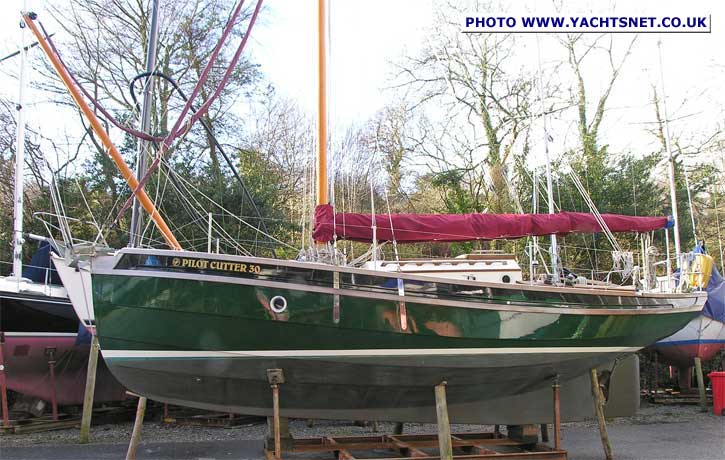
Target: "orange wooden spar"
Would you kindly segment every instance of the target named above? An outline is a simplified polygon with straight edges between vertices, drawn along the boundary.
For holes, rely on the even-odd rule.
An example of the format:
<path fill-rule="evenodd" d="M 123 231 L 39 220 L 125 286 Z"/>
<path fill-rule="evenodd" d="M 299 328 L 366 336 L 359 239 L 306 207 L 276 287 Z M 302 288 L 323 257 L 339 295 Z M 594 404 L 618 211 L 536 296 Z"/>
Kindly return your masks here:
<path fill-rule="evenodd" d="M 318 0 L 318 126 L 317 177 L 317 205 L 323 205 L 328 204 L 327 191 L 327 117 L 326 84 L 326 45 L 327 35 L 326 31 L 327 19 L 325 0 Z"/>
<path fill-rule="evenodd" d="M 89 122 L 94 132 L 99 138 L 132 190 L 140 184 L 111 140 L 98 118 L 82 97 L 79 90 L 73 82 L 68 72 L 53 51 L 28 14 L 24 13 L 22 18 L 36 37 L 40 45 L 50 61 L 58 75 L 65 85 L 76 103 Z M 145 191 L 142 189 L 137 192 L 137 198 L 156 225 L 170 247 L 176 250 L 180 250 L 181 246 Z"/>

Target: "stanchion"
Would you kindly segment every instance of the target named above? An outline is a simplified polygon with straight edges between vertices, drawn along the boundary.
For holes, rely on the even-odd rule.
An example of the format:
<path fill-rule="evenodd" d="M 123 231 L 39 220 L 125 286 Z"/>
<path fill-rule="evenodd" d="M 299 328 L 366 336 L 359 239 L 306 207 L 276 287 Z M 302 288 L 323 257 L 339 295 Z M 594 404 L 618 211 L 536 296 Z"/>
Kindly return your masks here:
<path fill-rule="evenodd" d="M 91 330 L 92 334 L 92 340 L 89 355 L 86 382 L 83 405 L 79 443 L 83 444 L 89 442 L 90 433 L 90 429 L 94 399 L 96 376 L 99 348 L 98 338 L 94 330 Z"/>
<path fill-rule="evenodd" d="M 0 397 L 3 423 L 3 427 L 10 427 L 8 404 L 7 393 L 7 387 L 4 360 L 4 347 L 5 339 L 4 332 L 0 332 Z"/>
<path fill-rule="evenodd" d="M 281 458 L 281 444 L 280 421 L 279 394 L 279 385 L 284 383 L 284 377 L 282 369 L 267 369 L 267 376 L 272 390 L 273 406 L 273 422 L 274 452 L 274 458 L 278 460 Z"/>
<path fill-rule="evenodd" d="M 439 454 L 441 460 L 452 460 L 453 456 L 452 449 L 452 443 L 449 418 L 448 416 L 446 394 L 446 382 L 444 381 L 435 386 L 435 395 L 438 430 Z"/>
<path fill-rule="evenodd" d="M 557 375 L 554 379 L 552 386 L 553 392 L 553 414 L 554 436 L 554 447 L 557 451 L 561 449 L 561 433 L 560 400 L 560 393 L 559 376 Z"/>
<path fill-rule="evenodd" d="M 54 421 L 58 421 L 58 412 L 57 395 L 55 377 L 55 357 L 56 347 L 45 347 L 45 353 L 48 358 L 49 376 L 51 395 L 51 404 L 52 418 Z"/>

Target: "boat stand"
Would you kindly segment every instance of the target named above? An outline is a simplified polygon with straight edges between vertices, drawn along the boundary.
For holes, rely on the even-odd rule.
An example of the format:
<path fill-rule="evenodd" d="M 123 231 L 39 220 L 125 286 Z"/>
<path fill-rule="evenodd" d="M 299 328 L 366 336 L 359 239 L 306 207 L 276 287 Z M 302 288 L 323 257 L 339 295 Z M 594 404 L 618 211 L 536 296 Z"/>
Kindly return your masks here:
<path fill-rule="evenodd" d="M 438 434 L 399 434 L 343 437 L 331 436 L 316 438 L 294 439 L 291 446 L 283 446 L 280 441 L 279 385 L 284 382 L 281 371 L 275 373 L 268 369 L 268 376 L 272 392 L 273 406 L 273 422 L 274 446 L 265 446 L 265 455 L 267 460 L 275 460 L 300 458 L 306 460 L 321 458 L 343 460 L 370 459 L 381 460 L 406 460 L 412 458 L 422 458 L 428 460 L 477 460 L 481 459 L 534 460 L 567 460 L 567 452 L 560 448 L 561 433 L 560 426 L 559 387 L 557 379 L 553 383 L 554 437 L 555 446 L 552 447 L 525 439 L 515 439 L 503 436 L 500 432 L 451 434 L 445 393 L 446 381 L 435 386 L 436 409 L 438 426 Z M 382 454 L 381 450 L 393 455 Z"/>
<path fill-rule="evenodd" d="M 58 412 L 57 395 L 55 377 L 55 366 L 56 362 L 55 358 L 56 348 L 54 347 L 45 347 L 45 354 L 48 359 L 49 376 L 51 391 L 51 405 L 52 417 L 53 421 L 59 421 Z"/>

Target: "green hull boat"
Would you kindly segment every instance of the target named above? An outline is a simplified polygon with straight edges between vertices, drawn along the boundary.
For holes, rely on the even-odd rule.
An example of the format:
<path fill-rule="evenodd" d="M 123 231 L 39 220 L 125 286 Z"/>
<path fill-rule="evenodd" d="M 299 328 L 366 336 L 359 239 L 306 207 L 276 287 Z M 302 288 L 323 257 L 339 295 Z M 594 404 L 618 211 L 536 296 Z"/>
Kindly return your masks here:
<path fill-rule="evenodd" d="M 102 353 L 112 372 L 130 390 L 159 401 L 212 410 L 271 416 L 272 398 L 266 370 L 282 369 L 285 381 L 280 387 L 281 416 L 306 418 L 435 421 L 434 385 L 446 380 L 448 402 L 456 422 L 480 421 L 472 407 L 493 399 L 525 394 L 549 386 L 555 378 L 564 383 L 596 367 L 638 350 L 680 329 L 703 308 L 705 294 L 643 294 L 630 289 L 545 286 L 519 282 L 489 283 L 375 271 L 315 263 L 178 251 L 126 248 L 113 255 L 95 257 L 92 269 L 93 300 Z"/>

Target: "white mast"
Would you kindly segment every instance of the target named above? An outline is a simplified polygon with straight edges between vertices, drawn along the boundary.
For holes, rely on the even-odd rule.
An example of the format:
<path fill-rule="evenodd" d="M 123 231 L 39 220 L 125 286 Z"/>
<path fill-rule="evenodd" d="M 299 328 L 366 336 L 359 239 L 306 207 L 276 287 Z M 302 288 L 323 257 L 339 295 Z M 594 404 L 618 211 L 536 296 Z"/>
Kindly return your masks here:
<path fill-rule="evenodd" d="M 151 21 L 148 39 L 148 43 L 146 59 L 146 72 L 149 73 L 155 71 L 156 52 L 158 40 L 158 20 L 159 0 L 153 0 L 151 15 Z M 140 131 L 145 132 L 149 131 L 151 124 L 152 92 L 153 84 L 153 76 L 149 74 L 145 80 L 145 84 L 140 124 Z M 143 225 L 142 213 L 140 207 L 140 202 L 134 196 L 132 211 L 129 240 L 129 247 L 135 247 L 141 245 L 141 236 Z M 147 141 L 140 139 L 138 145 L 136 169 L 136 177 L 140 178 L 144 177 L 147 169 L 148 153 L 151 143 Z"/>
<path fill-rule="evenodd" d="M 25 120 L 23 104 L 24 102 L 24 90 L 26 81 L 26 66 L 28 49 L 25 45 L 26 38 L 25 27 L 24 23 L 21 23 L 21 37 L 19 81 L 19 93 L 16 108 L 18 113 L 16 135 L 15 175 L 14 194 L 14 206 L 13 239 L 14 246 L 13 255 L 13 277 L 19 281 L 22 277 L 22 246 L 24 242 L 23 235 L 23 201 L 24 182 L 25 130 Z M 27 8 L 27 0 L 23 6 L 23 13 Z"/>
<path fill-rule="evenodd" d="M 671 206 L 674 222 L 673 232 L 674 238 L 676 267 L 680 268 L 680 261 L 679 256 L 681 251 L 678 212 L 676 195 L 675 170 L 674 158 L 671 150 L 671 146 L 669 126 L 669 119 L 667 109 L 665 88 L 664 79 L 662 51 L 661 47 L 662 43 L 658 41 L 659 60 L 661 77 L 662 97 L 664 114 L 665 136 L 665 145 L 669 160 L 669 174 Z"/>
<path fill-rule="evenodd" d="M 547 190 L 548 208 L 549 214 L 555 214 L 553 194 L 553 184 L 551 166 L 548 145 L 549 136 L 546 127 L 546 117 L 544 117 L 544 127 L 545 135 L 544 139 L 546 162 L 547 186 Z M 551 238 L 550 253 L 553 281 L 554 284 L 558 283 L 559 279 L 558 258 L 558 244 L 556 234 L 551 234 L 550 237 Z"/>
<path fill-rule="evenodd" d="M 536 270 L 538 266 L 538 236 L 531 236 L 530 255 L 530 283 L 534 282 L 536 275 Z M 533 185 L 532 208 L 532 213 L 538 213 L 538 193 L 539 195 L 538 182 L 537 169 L 534 167 L 533 176 Z"/>

